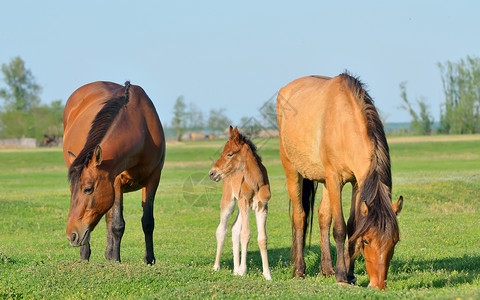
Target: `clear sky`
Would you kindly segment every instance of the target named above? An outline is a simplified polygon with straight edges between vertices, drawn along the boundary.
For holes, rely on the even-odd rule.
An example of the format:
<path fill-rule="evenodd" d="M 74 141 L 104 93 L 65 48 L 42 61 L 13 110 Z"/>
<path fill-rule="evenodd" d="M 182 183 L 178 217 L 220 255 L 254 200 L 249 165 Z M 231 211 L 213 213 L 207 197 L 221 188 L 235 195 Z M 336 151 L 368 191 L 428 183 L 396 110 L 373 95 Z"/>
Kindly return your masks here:
<path fill-rule="evenodd" d="M 20 56 L 43 88 L 42 99 L 45 103 L 58 99 L 65 101 L 75 89 L 89 82 L 103 80 L 122 83 L 128 80 L 143 87 L 154 102 L 162 122 L 170 125 L 174 102 L 179 95 L 183 95 L 187 103 L 194 102 L 206 115 L 211 108 L 224 108 L 235 125 L 244 116 L 256 115 L 259 107 L 284 85 L 299 77 L 313 74 L 335 76 L 347 69 L 362 79 L 380 110 L 387 115 L 387 122 L 410 121 L 408 114 L 400 109 L 399 82 L 407 81 L 407 91 L 411 101 L 421 96 L 426 97 L 436 122 L 439 118 L 439 108 L 443 95 L 441 77 L 436 62 L 457 61 L 468 56 L 480 56 L 480 1 L 431 1 L 413 0 L 391 1 L 117 1 L 17 1 L 2 1 L 0 23 L 0 63 L 8 63 L 14 56 Z"/>

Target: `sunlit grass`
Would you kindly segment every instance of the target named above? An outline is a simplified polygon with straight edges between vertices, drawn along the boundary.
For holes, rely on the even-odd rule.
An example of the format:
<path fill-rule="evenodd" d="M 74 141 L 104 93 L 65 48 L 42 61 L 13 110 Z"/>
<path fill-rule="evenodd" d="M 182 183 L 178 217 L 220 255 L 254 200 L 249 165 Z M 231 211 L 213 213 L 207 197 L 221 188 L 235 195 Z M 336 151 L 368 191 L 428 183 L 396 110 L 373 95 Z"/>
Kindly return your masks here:
<path fill-rule="evenodd" d="M 334 278 L 325 278 L 319 275 L 320 252 L 318 223 L 314 221 L 311 247 L 305 250 L 306 280 L 292 280 L 292 269 L 288 264 L 291 239 L 289 212 L 284 175 L 278 155 L 278 140 L 272 139 L 266 142 L 258 141 L 260 153 L 269 172 L 272 193 L 267 224 L 269 258 L 273 281 L 268 283 L 263 279 L 254 218 L 250 219 L 252 238 L 249 246 L 247 275 L 242 278 L 233 275 L 231 233 L 227 237 L 222 255 L 220 273 L 212 270 L 216 247 L 215 232 L 219 219 L 219 203 L 222 185 L 210 181 L 206 175 L 223 145 L 221 141 L 206 142 L 172 143 L 167 146 L 167 160 L 155 202 L 155 223 L 154 241 L 157 263 L 153 266 L 143 265 L 144 243 L 140 220 L 142 212 L 140 192 L 125 194 L 125 213 L 126 227 L 121 250 L 122 264 L 105 261 L 105 223 L 101 221 L 92 234 L 92 254 L 90 263 L 79 262 L 78 248 L 72 248 L 66 239 L 65 231 L 70 195 L 61 149 L 26 151 L 0 151 L 0 298 L 196 298 L 386 298 L 480 298 L 480 141 L 432 141 L 416 143 L 396 142 L 391 144 L 394 200 L 403 194 L 405 207 L 399 217 L 401 234 L 390 269 L 388 282 L 389 290 L 380 292 L 366 288 L 368 278 L 362 258 L 356 263 L 357 287 L 336 287 Z M 343 192 L 344 214 L 348 217 L 351 187 L 346 185 Z M 193 190 L 185 190 L 189 180 L 194 183 Z"/>

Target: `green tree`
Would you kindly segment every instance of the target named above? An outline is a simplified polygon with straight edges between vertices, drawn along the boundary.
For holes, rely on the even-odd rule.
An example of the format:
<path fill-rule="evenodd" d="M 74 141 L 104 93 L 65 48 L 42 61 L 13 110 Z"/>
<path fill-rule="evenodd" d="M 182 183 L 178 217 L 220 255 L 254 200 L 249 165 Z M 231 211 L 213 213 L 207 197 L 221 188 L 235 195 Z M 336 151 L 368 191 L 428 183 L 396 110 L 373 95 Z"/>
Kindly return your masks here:
<path fill-rule="evenodd" d="M 172 124 L 176 133 L 177 139 L 179 141 L 181 141 L 184 133 L 186 129 L 186 119 L 187 115 L 186 110 L 186 105 L 183 96 L 179 96 L 176 100 L 175 104 L 174 105 Z"/>
<path fill-rule="evenodd" d="M 211 130 L 213 134 L 215 134 L 219 132 L 222 132 L 232 124 L 231 120 L 226 116 L 224 108 L 217 109 L 219 110 L 211 109 L 209 113 L 208 124 L 209 129 Z"/>
<path fill-rule="evenodd" d="M 204 117 L 203 118 L 203 113 L 194 103 L 190 103 L 189 105 L 189 109 L 187 113 L 187 127 L 189 130 L 196 131 L 203 130 L 205 126 Z"/>
<path fill-rule="evenodd" d="M 448 61 L 444 63 L 438 63 L 441 74 L 445 98 L 445 102 L 442 105 L 441 109 L 440 130 L 445 133 L 459 134 L 468 133 L 480 133 L 480 58 L 467 56 L 467 59 L 462 59 L 456 63 Z"/>
<path fill-rule="evenodd" d="M 0 98 L 4 100 L 2 108 L 0 112 L 0 137 L 8 138 L 32 137 L 40 140 L 46 135 L 51 137 L 56 136 L 61 136 L 63 133 L 63 113 L 64 107 L 61 100 L 54 101 L 49 105 L 41 105 L 40 97 L 41 87 L 36 83 L 31 71 L 25 67 L 24 61 L 19 57 L 15 57 L 7 64 L 2 64 L 1 70 L 3 74 L 3 80 L 7 88 L 0 88 Z"/>
<path fill-rule="evenodd" d="M 401 108 L 407 111 L 410 115 L 412 119 L 411 126 L 415 134 L 425 135 L 429 135 L 432 131 L 433 119 L 429 111 L 429 107 L 424 97 L 419 97 L 421 98 L 416 100 L 420 110 L 419 114 L 414 110 L 410 102 L 407 97 L 406 86 L 406 82 L 400 82 L 400 89 L 401 93 L 400 95 L 403 101 Z"/>
<path fill-rule="evenodd" d="M 4 108 L 7 110 L 13 110 L 28 111 L 35 106 L 39 105 L 40 101 L 39 95 L 42 89 L 35 81 L 35 79 L 30 70 L 26 68 L 23 60 L 19 57 L 15 57 L 7 64 L 2 64 L 1 70 L 4 77 L 3 79 L 7 86 L 7 88 L 0 89 L 0 98 L 4 99 Z"/>

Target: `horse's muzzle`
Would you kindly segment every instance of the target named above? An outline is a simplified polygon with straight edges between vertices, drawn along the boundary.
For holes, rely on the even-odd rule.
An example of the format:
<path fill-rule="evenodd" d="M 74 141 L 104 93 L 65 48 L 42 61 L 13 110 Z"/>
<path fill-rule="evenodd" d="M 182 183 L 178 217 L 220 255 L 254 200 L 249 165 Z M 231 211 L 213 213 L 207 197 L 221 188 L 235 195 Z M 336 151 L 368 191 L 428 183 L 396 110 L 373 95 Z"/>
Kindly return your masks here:
<path fill-rule="evenodd" d="M 214 169 L 210 170 L 209 175 L 210 179 L 216 182 L 219 182 L 221 179 L 221 174 L 217 174 L 216 170 L 212 170 Z"/>
<path fill-rule="evenodd" d="M 73 231 L 69 237 L 67 234 L 67 238 L 70 242 L 72 246 L 77 247 L 82 246 L 90 241 L 90 231 L 88 227 L 83 233 L 81 236 L 77 231 Z"/>

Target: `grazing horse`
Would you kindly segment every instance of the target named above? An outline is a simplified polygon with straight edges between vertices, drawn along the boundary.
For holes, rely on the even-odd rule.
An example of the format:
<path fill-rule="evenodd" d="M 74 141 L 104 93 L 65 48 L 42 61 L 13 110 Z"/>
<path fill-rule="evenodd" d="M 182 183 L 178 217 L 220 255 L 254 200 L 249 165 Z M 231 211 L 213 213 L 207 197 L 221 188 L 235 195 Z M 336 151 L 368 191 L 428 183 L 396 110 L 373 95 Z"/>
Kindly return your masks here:
<path fill-rule="evenodd" d="M 153 104 L 143 89 L 128 82 L 123 86 L 109 82 L 94 82 L 78 88 L 70 97 L 66 103 L 63 118 L 64 131 L 63 146 L 64 159 L 69 170 L 68 177 L 70 183 L 71 197 L 70 210 L 68 215 L 66 235 L 72 246 L 80 247 L 81 260 L 88 260 L 91 254 L 89 241 L 91 233 L 103 215 L 106 215 L 107 231 L 107 245 L 105 255 L 106 259 L 120 261 L 120 243 L 124 232 L 125 224 L 123 216 L 123 193 L 142 189 L 142 202 L 143 210 L 142 225 L 145 236 L 146 250 L 144 260 L 147 264 L 155 264 L 152 235 L 154 229 L 153 206 L 155 194 L 158 186 L 165 157 L 165 139 L 163 129 Z"/>
<path fill-rule="evenodd" d="M 228 220 L 235 207 L 235 198 L 238 199 L 239 212 L 232 228 L 232 238 L 235 275 L 245 275 L 247 268 L 246 263 L 247 249 L 250 238 L 249 219 L 250 209 L 255 211 L 258 234 L 258 240 L 263 266 L 263 274 L 266 280 L 271 280 L 271 276 L 268 263 L 267 248 L 266 221 L 268 209 L 268 202 L 271 196 L 267 171 L 256 151 L 256 146 L 248 139 L 238 132 L 238 128 L 229 126 L 230 138 L 227 142 L 220 157 L 211 169 L 209 173 L 210 178 L 216 182 L 223 180 L 223 193 L 220 205 L 221 209 L 220 218 L 220 223 L 216 230 L 217 248 L 214 270 L 218 271 L 220 267 L 220 257 L 227 231 Z M 239 244 L 241 240 L 241 262 L 239 264 Z"/>
<path fill-rule="evenodd" d="M 280 156 L 286 176 L 288 193 L 293 207 L 292 238 L 291 254 L 295 264 L 294 276 L 304 278 L 305 264 L 303 253 L 309 216 L 312 223 L 313 205 L 317 182 L 323 183 L 324 187 L 322 199 L 318 209 L 321 247 L 321 270 L 326 275 L 334 274 L 338 283 L 354 283 L 356 279 L 353 274 L 355 259 L 360 249 L 365 257 L 367 273 L 370 279 L 370 285 L 379 289 L 386 288 L 387 273 L 395 246 L 399 239 L 399 229 L 396 217 L 401 210 L 403 202 L 402 196 L 393 206 L 391 200 L 391 191 L 392 185 L 389 150 L 383 127 L 373 101 L 357 78 L 345 73 L 333 78 L 316 76 L 303 77 L 290 83 L 279 91 L 276 107 L 280 139 Z M 343 187 L 349 181 L 353 187 L 350 215 L 347 226 L 344 219 L 341 202 L 341 192 Z M 334 272 L 331 258 L 329 234 L 333 217 L 333 236 L 336 243 L 337 261 Z M 347 232 L 349 237 L 346 252 L 344 246 Z"/>

